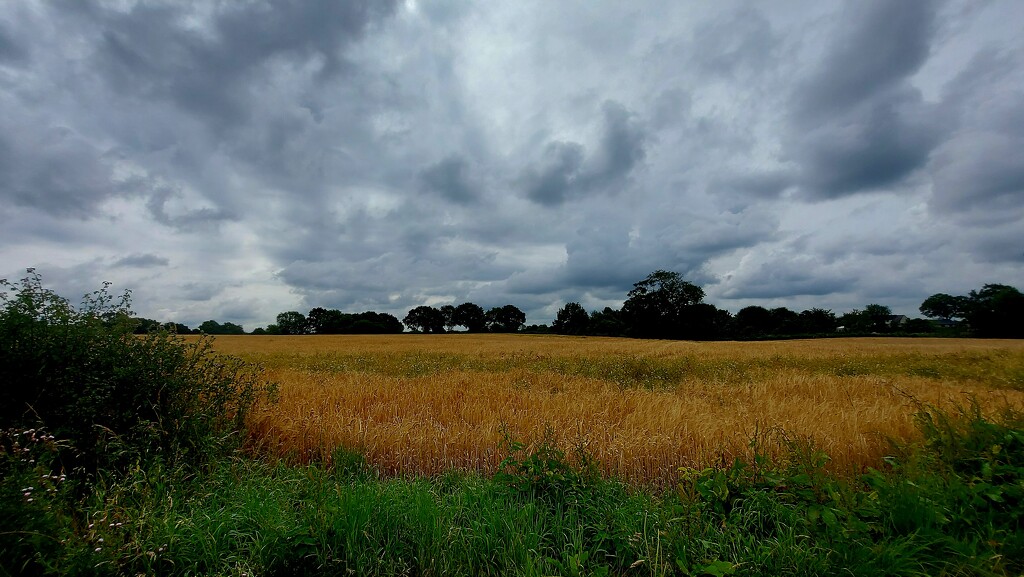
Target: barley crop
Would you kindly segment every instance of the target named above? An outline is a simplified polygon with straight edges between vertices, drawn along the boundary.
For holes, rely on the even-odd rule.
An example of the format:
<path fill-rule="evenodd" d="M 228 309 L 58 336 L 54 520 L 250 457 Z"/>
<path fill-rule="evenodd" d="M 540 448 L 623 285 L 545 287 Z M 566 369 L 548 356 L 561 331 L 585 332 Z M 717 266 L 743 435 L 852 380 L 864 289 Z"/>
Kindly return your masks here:
<path fill-rule="evenodd" d="M 270 454 L 297 461 L 330 461 L 337 448 L 360 452 L 378 473 L 388 476 L 432 475 L 454 469 L 493 473 L 504 456 L 504 439 L 535 443 L 547 428 L 568 455 L 581 448 L 596 459 L 604 473 L 635 483 L 659 487 L 673 480 L 680 466 L 703 467 L 730 463 L 735 456 L 750 457 L 753 441 L 759 451 L 780 459 L 791 453 L 794 443 L 818 448 L 831 455 L 830 469 L 853 473 L 878 464 L 890 448 L 889 439 L 912 440 L 916 434 L 912 416 L 921 402 L 944 407 L 974 398 L 987 410 L 1024 406 L 1024 342 L 956 339 L 830 339 L 799 341 L 706 343 L 525 335 L 458 335 L 218 337 L 215 348 L 262 364 L 281 387 L 278 403 L 264 407 L 252 420 L 253 445 Z"/>

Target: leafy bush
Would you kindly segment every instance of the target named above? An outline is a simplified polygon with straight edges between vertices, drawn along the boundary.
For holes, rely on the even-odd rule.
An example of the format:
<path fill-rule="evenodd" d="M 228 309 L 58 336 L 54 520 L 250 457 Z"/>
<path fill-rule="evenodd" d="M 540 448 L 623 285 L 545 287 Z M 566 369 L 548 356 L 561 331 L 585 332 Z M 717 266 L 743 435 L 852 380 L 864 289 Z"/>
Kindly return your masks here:
<path fill-rule="evenodd" d="M 69 470 L 78 466 L 90 473 L 109 467 L 117 468 L 153 458 L 195 464 L 233 444 L 250 408 L 260 396 L 273 391 L 256 370 L 236 359 L 215 355 L 207 338 L 193 343 L 165 332 L 134 336 L 129 292 L 114 298 L 107 285 L 84 298 L 77 310 L 68 301 L 42 286 L 40 275 L 30 268 L 28 276 L 19 282 L 0 281 L 0 429 L 43 427 L 70 445 L 61 452 L 62 465 Z"/>
<path fill-rule="evenodd" d="M 586 499 L 599 477 L 597 465 L 581 443 L 575 447 L 575 462 L 571 461 L 559 447 L 554 432 L 550 425 L 546 425 L 542 437 L 531 447 L 513 439 L 506 431 L 504 442 L 508 456 L 500 463 L 496 481 L 511 488 L 516 492 L 544 501 L 557 502 L 573 502 L 581 498 Z"/>

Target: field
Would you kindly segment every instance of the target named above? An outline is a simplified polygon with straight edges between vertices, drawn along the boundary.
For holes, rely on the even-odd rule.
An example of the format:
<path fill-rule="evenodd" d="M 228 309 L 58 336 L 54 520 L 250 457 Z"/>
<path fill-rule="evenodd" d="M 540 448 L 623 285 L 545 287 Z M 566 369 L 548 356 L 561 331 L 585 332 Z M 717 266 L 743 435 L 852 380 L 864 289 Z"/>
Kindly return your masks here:
<path fill-rule="evenodd" d="M 652 575 L 1024 575 L 1024 341 L 843 339 L 777 342 L 709 343 L 522 335 L 248 336 L 203 339 L 158 333 L 137 337 L 101 316 L 85 315 L 54 323 L 16 312 L 0 319 L 3 368 L 13 384 L 0 440 L 0 575 Z M 25 302 L 45 301 L 46 292 L 29 290 Z"/>
<path fill-rule="evenodd" d="M 506 455 L 509 439 L 533 446 L 544 438 L 574 456 L 579 448 L 595 459 L 605 474 L 656 489 L 676 482 L 679 468 L 729 465 L 735 456 L 751 457 L 752 450 L 780 459 L 798 447 L 820 449 L 832 457 L 828 467 L 840 476 L 879 465 L 894 441 L 906 442 L 919 434 L 912 417 L 923 403 L 947 409 L 975 398 L 985 410 L 1024 406 L 1024 341 L 883 338 L 758 342 L 686 342 L 550 336 L 452 334 L 448 335 L 237 337 L 217 337 L 215 349 L 261 364 L 280 385 L 280 399 L 252 419 L 252 443 L 291 462 L 330 462 L 335 455 L 358 453 L 382 476 L 434 475 L 453 469 L 492 474 Z"/>

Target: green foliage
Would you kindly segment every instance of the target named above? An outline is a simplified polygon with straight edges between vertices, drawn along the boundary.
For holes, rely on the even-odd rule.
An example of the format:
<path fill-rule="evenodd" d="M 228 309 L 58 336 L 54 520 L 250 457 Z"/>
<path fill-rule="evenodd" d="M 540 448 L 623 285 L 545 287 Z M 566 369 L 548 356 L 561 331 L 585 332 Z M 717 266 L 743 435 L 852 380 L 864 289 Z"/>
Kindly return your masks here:
<path fill-rule="evenodd" d="M 705 295 L 701 287 L 683 280 L 680 273 L 658 270 L 634 284 L 634 288 L 628 293 L 622 309 L 622 315 L 626 323 L 628 334 L 640 337 L 667 338 L 680 338 L 685 336 L 685 328 L 684 316 L 688 308 L 701 302 Z"/>
<path fill-rule="evenodd" d="M 552 324 L 552 328 L 557 334 L 572 335 L 577 335 L 586 334 L 588 330 L 590 322 L 590 317 L 584 308 L 578 302 L 569 302 L 557 312 L 556 318 Z"/>
<path fill-rule="evenodd" d="M 309 334 L 309 326 L 306 317 L 302 313 L 295 311 L 288 311 L 277 314 L 275 326 L 277 331 L 272 334 L 291 335 Z"/>
<path fill-rule="evenodd" d="M 981 337 L 1006 338 L 1024 338 L 1024 294 L 1014 287 L 1001 284 L 985 284 L 980 290 L 972 290 L 967 296 L 953 296 L 942 292 L 930 296 L 920 305 L 920 311 L 926 316 L 945 320 L 962 319 L 973 335 Z"/>
<path fill-rule="evenodd" d="M 56 460 L 62 442 L 41 431 L 9 433 L 3 439 L 0 515 L 0 574 L 316 575 L 321 574 L 398 575 L 938 575 L 1019 575 L 1024 568 L 1020 497 L 1024 451 L 1021 415 L 1011 412 L 989 419 L 971 405 L 948 413 L 923 405 L 918 416 L 924 439 L 918 444 L 898 448 L 885 467 L 856 477 L 837 477 L 827 471 L 828 457 L 810 441 L 773 430 L 755 433 L 751 461 L 734 460 L 726 467 L 681 471 L 678 490 L 659 496 L 590 474 L 585 459 L 566 457 L 550 431 L 530 448 L 511 442 L 503 473 L 492 479 L 453 473 L 434 479 L 381 479 L 367 474 L 361 454 L 342 450 L 334 454 L 332 466 L 290 467 L 225 457 L 201 472 L 158 464 L 131 468 L 124 476 L 103 478 L 84 500 L 69 500 L 60 477 L 41 478 L 40 472 Z M 789 453 L 773 463 L 760 450 L 769 443 L 783 443 Z"/>
<path fill-rule="evenodd" d="M 473 303 L 468 302 L 455 306 L 451 321 L 455 325 L 465 326 L 469 333 L 478 333 L 486 331 L 487 325 L 487 321 L 486 314 L 483 308 Z"/>
<path fill-rule="evenodd" d="M 133 335 L 128 293 L 116 298 L 104 287 L 85 297 L 78 309 L 42 285 L 40 276 L 32 272 L 19 283 L 2 282 L 6 291 L 0 294 L 0 371 L 0 425 L 4 428 L 45 428 L 69 444 L 60 454 L 66 468 L 80 467 L 91 473 L 110 467 L 121 468 L 135 461 L 156 458 L 197 462 L 234 442 L 252 404 L 271 388 L 256 371 L 237 360 L 213 354 L 208 339 L 190 343 L 162 331 L 144 336 Z"/>
<path fill-rule="evenodd" d="M 508 333 L 512 333 L 520 331 L 524 325 L 526 320 L 525 313 L 513 305 L 509 304 L 501 307 L 495 307 L 489 310 L 486 314 L 486 320 L 488 328 L 491 332 Z"/>
<path fill-rule="evenodd" d="M 599 477 L 596 464 L 581 445 L 576 446 L 574 463 L 569 461 L 564 451 L 559 448 L 553 429 L 547 425 L 542 437 L 530 447 L 514 439 L 505 431 L 505 449 L 509 455 L 501 462 L 495 478 L 497 482 L 504 484 L 516 491 L 541 500 L 557 502 L 572 501 L 585 496 L 589 489 Z"/>
<path fill-rule="evenodd" d="M 411 330 L 426 333 L 445 333 L 445 315 L 439 309 L 432 307 L 423 305 L 414 308 L 409 311 L 402 321 Z"/>
<path fill-rule="evenodd" d="M 956 318 L 962 318 L 965 316 L 968 304 L 967 298 L 962 296 L 954 296 L 944 293 L 937 293 L 927 298 L 919 307 L 919 311 L 926 316 L 930 318 L 938 318 L 948 320 Z"/>
<path fill-rule="evenodd" d="M 307 331 L 312 334 L 386 334 L 401 333 L 404 329 L 402 323 L 395 317 L 389 314 L 370 311 L 356 314 L 348 314 L 336 309 L 326 309 L 319 306 L 310 310 L 306 317 Z"/>
<path fill-rule="evenodd" d="M 200 324 L 199 331 L 204 334 L 211 335 L 240 335 L 245 334 L 244 327 L 230 322 L 220 323 L 211 319 Z"/>

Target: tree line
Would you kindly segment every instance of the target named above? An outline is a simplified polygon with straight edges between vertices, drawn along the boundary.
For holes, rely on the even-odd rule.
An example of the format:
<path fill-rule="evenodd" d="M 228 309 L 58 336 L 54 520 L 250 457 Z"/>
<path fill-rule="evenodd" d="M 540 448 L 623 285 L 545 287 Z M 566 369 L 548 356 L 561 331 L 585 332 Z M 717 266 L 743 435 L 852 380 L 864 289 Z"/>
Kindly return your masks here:
<path fill-rule="evenodd" d="M 551 325 L 525 325 L 526 314 L 512 304 L 486 309 L 472 302 L 436 307 L 424 305 L 412 308 L 401 321 L 391 314 L 371 311 L 353 314 L 319 306 L 304 314 L 293 310 L 278 314 L 274 324 L 256 329 L 251 334 L 293 335 L 314 334 L 394 334 L 406 331 L 437 334 L 458 330 L 471 333 L 549 332 L 559 334 L 695 340 L 785 338 L 842 334 L 923 334 L 934 333 L 997 338 L 1024 338 L 1024 294 L 1012 286 L 990 283 L 959 297 L 940 292 L 927 298 L 918 310 L 930 320 L 894 315 L 888 306 L 873 303 L 839 315 L 820 307 L 797 312 L 784 307 L 767 308 L 753 304 L 733 314 L 704 301 L 704 289 L 683 279 L 679 273 L 659 269 L 633 285 L 620 309 L 586 310 L 579 302 L 570 302 L 561 307 Z M 143 333 L 162 328 L 179 333 L 245 334 L 241 325 L 208 320 L 193 331 L 184 325 L 138 318 L 137 332 Z"/>

